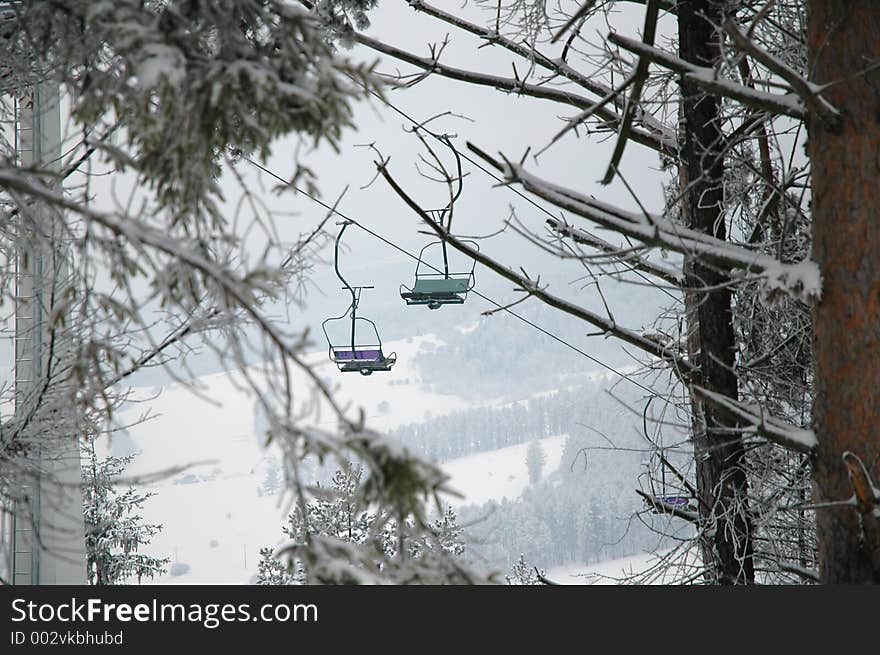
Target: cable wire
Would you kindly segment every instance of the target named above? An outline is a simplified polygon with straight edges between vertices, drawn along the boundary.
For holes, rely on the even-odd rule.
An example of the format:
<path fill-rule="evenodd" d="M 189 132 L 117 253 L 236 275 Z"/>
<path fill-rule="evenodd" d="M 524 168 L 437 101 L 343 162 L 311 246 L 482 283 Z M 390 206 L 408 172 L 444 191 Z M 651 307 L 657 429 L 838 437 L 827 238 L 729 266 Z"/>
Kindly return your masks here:
<path fill-rule="evenodd" d="M 600 360 L 574 345 L 493 299 L 481 293 L 474 288 L 471 292 L 497 308 L 502 310 L 538 331 L 602 367 L 654 396 L 662 395 L 641 383 L 625 373 Z M 254 166 L 284 184 L 291 187 L 328 211 L 359 227 L 367 233 L 416 261 L 420 261 L 419 257 L 347 215 L 313 195 L 286 180 L 257 162 L 247 157 L 242 157 Z M 421 263 L 438 273 L 443 272 L 426 261 Z"/>
<path fill-rule="evenodd" d="M 508 184 L 501 178 L 482 164 L 454 146 L 448 138 L 444 139 L 439 135 L 424 127 L 424 123 L 419 123 L 412 117 L 375 91 L 369 90 L 371 94 L 392 110 L 413 124 L 414 128 L 422 130 L 436 140 L 453 150 L 456 154 L 527 202 L 554 220 L 558 219 L 551 211 L 517 189 Z M 633 267 L 629 269 L 649 285 L 659 290 L 677 302 L 681 300 Z"/>

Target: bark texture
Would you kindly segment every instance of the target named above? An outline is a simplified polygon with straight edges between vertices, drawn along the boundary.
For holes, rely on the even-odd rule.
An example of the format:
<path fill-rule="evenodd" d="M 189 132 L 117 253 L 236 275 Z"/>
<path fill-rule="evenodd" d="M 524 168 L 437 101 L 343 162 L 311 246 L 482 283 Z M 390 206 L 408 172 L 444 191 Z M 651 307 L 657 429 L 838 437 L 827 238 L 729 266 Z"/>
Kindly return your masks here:
<path fill-rule="evenodd" d="M 742 465 L 744 453 L 736 425 L 726 421 L 710 407 L 694 399 L 692 394 L 692 420 L 700 514 L 708 529 L 702 542 L 702 554 L 710 576 L 709 583 L 746 584 L 754 581 L 752 530 L 747 501 L 748 482 Z M 725 240 L 726 228 L 724 208 L 722 140 L 719 99 L 703 92 L 695 83 L 682 80 L 681 136 L 681 180 L 684 187 L 683 216 L 687 226 Z M 688 330 L 688 352 L 691 362 L 698 367 L 697 385 L 735 400 L 739 397 L 738 381 L 734 371 L 735 347 L 730 290 L 722 285 L 728 279 L 724 273 L 695 258 L 687 258 L 685 264 L 686 290 L 685 299 Z M 711 67 L 721 55 L 715 26 L 721 24 L 720 5 L 714 0 L 687 0 L 678 4 L 679 55 L 688 62 Z"/>
<path fill-rule="evenodd" d="M 813 420 L 819 443 L 813 471 L 814 502 L 845 501 L 857 495 L 844 455 L 848 452 L 858 457 L 876 487 L 880 471 L 880 70 L 866 71 L 880 62 L 880 3 L 876 0 L 811 0 L 808 5 L 808 43 L 813 84 L 836 83 L 822 93 L 843 114 L 839 125 L 828 125 L 812 115 L 809 120 L 809 152 L 812 164 L 813 256 L 820 266 L 823 279 L 822 297 L 813 310 L 814 365 L 816 385 Z M 880 583 L 880 512 L 876 512 L 877 500 L 869 493 L 856 504 L 816 510 L 821 578 L 828 583 Z"/>

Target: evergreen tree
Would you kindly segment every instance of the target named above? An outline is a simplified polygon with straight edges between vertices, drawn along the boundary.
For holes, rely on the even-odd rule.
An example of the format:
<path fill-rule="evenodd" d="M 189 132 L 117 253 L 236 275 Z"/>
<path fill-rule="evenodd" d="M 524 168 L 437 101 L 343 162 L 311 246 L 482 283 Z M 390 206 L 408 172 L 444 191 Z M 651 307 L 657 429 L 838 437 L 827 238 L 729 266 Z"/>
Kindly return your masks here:
<path fill-rule="evenodd" d="M 161 525 L 144 523 L 139 511 L 146 500 L 155 494 L 139 494 L 133 486 L 120 493 L 113 481 L 133 459 L 134 455 L 123 457 L 109 457 L 99 461 L 92 445 L 87 452 L 89 464 L 83 468 L 83 494 L 88 578 L 91 585 L 107 585 L 122 584 L 134 577 L 139 584 L 143 577 L 151 578 L 165 573 L 169 559 L 153 557 L 137 552 L 144 546 L 162 529 Z"/>
<path fill-rule="evenodd" d="M 528 474 L 530 484 L 534 485 L 540 482 L 544 464 L 546 461 L 546 456 L 538 440 L 534 440 L 530 444 L 527 450 L 526 457 L 526 463 Z"/>
<path fill-rule="evenodd" d="M 526 563 L 524 555 L 521 554 L 518 560 L 512 567 L 510 575 L 505 577 L 509 585 L 538 585 L 542 584 L 536 569 Z"/>
<path fill-rule="evenodd" d="M 273 556 L 273 548 L 264 547 L 259 551 L 261 558 L 258 564 L 258 572 L 256 577 L 255 584 L 260 585 L 285 585 L 304 584 L 304 573 L 301 567 L 297 567 L 292 573 L 286 565 Z"/>
<path fill-rule="evenodd" d="M 443 550 L 453 555 L 460 556 L 464 555 L 465 547 L 463 536 L 464 529 L 458 526 L 456 512 L 452 506 L 447 506 L 446 510 L 441 518 L 434 521 L 431 527 L 436 537 L 436 541 Z"/>
<path fill-rule="evenodd" d="M 430 553 L 439 553 L 461 557 L 464 553 L 463 530 L 457 525 L 456 512 L 448 506 L 442 516 L 430 523 L 428 532 L 417 530 L 411 518 L 401 522 L 388 519 L 366 509 L 357 495 L 364 469 L 358 465 L 350 464 L 334 473 L 329 488 L 323 489 L 319 482 L 315 487 L 315 497 L 305 505 L 305 513 L 298 506 L 288 517 L 288 525 L 282 529 L 289 541 L 286 551 L 294 552 L 298 546 L 314 539 L 329 538 L 329 543 L 365 546 L 373 556 L 368 562 L 352 561 L 354 567 L 366 573 L 377 573 L 390 564 L 423 559 Z M 287 563 L 281 562 L 272 548 L 262 548 L 255 584 L 272 585 L 304 584 L 309 581 L 307 564 L 296 557 L 289 557 Z M 406 557 L 398 557 L 402 548 Z"/>

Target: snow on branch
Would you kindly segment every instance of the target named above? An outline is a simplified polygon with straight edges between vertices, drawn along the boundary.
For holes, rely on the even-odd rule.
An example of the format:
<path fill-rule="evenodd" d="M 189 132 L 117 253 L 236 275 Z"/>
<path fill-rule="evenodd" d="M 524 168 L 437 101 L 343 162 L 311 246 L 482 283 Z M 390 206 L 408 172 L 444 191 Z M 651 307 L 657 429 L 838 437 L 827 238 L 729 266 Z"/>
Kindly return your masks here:
<path fill-rule="evenodd" d="M 737 100 L 747 106 L 757 109 L 801 119 L 805 118 L 804 103 L 798 94 L 792 93 L 782 95 L 757 90 L 719 77 L 715 68 L 694 65 L 668 52 L 645 44 L 640 41 L 611 32 L 608 38 L 610 42 L 666 68 L 678 73 L 711 93 Z"/>
<path fill-rule="evenodd" d="M 754 432 L 774 443 L 790 450 L 805 453 L 812 453 L 819 445 L 814 431 L 792 425 L 768 414 L 760 406 L 741 403 L 721 394 L 693 385 L 691 389 L 695 397 L 718 408 L 747 429 L 752 428 Z"/>
<path fill-rule="evenodd" d="M 620 248 L 584 230 L 578 229 L 559 219 L 549 218 L 545 223 L 560 236 L 570 238 L 576 243 L 594 248 L 602 252 L 615 256 L 623 263 L 633 268 L 663 280 L 673 286 L 680 287 L 684 285 L 684 279 L 681 273 L 675 270 L 662 268 L 642 257 L 634 255 L 625 255 L 621 254 Z"/>
<path fill-rule="evenodd" d="M 629 212 L 544 180 L 527 172 L 523 166 L 506 161 L 500 162 L 469 142 L 468 148 L 501 171 L 509 183 L 519 183 L 527 190 L 562 209 L 590 220 L 606 228 L 649 245 L 666 248 L 687 256 L 698 257 L 721 268 L 748 273 L 763 278 L 769 297 L 781 291 L 804 301 L 818 299 L 821 295 L 821 276 L 817 265 L 808 259 L 795 264 L 787 264 L 767 255 L 682 226 L 661 215 Z"/>
<path fill-rule="evenodd" d="M 489 87 L 510 93 L 554 101 L 584 110 L 593 107 L 595 103 L 591 99 L 565 89 L 530 83 L 514 78 L 507 78 L 453 67 L 442 64 L 435 58 L 419 56 L 357 32 L 354 37 L 357 42 L 377 51 L 420 68 L 428 74 L 437 74 L 443 77 L 481 86 Z M 675 141 L 666 133 L 658 134 L 640 129 L 633 129 L 631 135 L 632 140 L 659 152 L 670 153 L 676 149 Z M 595 115 L 613 129 L 619 124 L 620 116 L 605 106 L 595 110 Z"/>
<path fill-rule="evenodd" d="M 580 123 L 610 101 L 616 99 L 620 89 L 613 89 L 578 71 L 562 59 L 552 59 L 535 48 L 513 40 L 495 31 L 470 22 L 419 0 L 407 0 L 408 4 L 415 10 L 429 15 L 485 40 L 487 45 L 498 45 L 530 62 L 533 62 L 550 72 L 574 83 L 601 98 L 595 104 L 584 110 L 585 115 L 571 119 L 570 123 L 575 125 Z M 655 133 L 660 137 L 667 152 L 671 153 L 677 150 L 676 133 L 647 113 L 643 113 L 637 120 L 650 132 Z"/>
<path fill-rule="evenodd" d="M 757 45 L 743 33 L 739 29 L 731 19 L 724 23 L 724 29 L 740 49 L 786 81 L 794 92 L 798 94 L 810 110 L 824 122 L 831 126 L 837 125 L 841 118 L 839 111 L 820 95 L 821 88 L 812 85 L 797 72 L 785 63 Z"/>

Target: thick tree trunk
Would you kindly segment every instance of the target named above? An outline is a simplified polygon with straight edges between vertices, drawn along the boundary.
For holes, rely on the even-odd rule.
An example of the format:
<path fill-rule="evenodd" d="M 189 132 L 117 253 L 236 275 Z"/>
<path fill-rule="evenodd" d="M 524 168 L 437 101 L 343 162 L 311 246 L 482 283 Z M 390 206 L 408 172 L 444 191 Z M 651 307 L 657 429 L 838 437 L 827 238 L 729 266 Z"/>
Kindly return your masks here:
<path fill-rule="evenodd" d="M 702 554 L 712 582 L 727 584 L 754 582 L 753 547 L 747 499 L 747 479 L 742 467 L 743 447 L 736 426 L 726 422 L 711 408 L 692 398 L 692 420 L 700 514 L 710 527 L 702 541 Z M 701 91 L 698 85 L 682 80 L 681 178 L 684 188 L 683 217 L 689 227 L 722 239 L 726 238 L 724 207 L 722 138 L 719 100 Z M 686 292 L 685 296 L 689 357 L 698 368 L 697 385 L 733 399 L 738 399 L 738 382 L 734 371 L 735 349 L 730 290 L 724 285 L 725 275 L 693 258 L 685 262 Z M 688 0 L 678 3 L 679 53 L 684 60 L 700 65 L 711 65 L 721 56 L 714 26 L 720 24 L 718 0 Z"/>
<path fill-rule="evenodd" d="M 876 484 L 880 474 L 880 70 L 868 70 L 880 61 L 880 3 L 876 0 L 810 0 L 808 7 L 808 42 L 813 83 L 822 84 L 834 82 L 823 94 L 843 114 L 838 126 L 830 126 L 811 115 L 809 125 L 809 152 L 812 164 L 813 256 L 821 268 L 823 280 L 822 298 L 814 307 L 814 360 L 816 387 L 813 418 L 819 445 L 813 471 L 813 502 L 847 501 L 856 494 L 842 455 L 849 451 L 859 458 Z M 880 583 L 880 515 L 851 504 L 816 510 L 820 565 L 823 580 L 830 583 Z"/>

